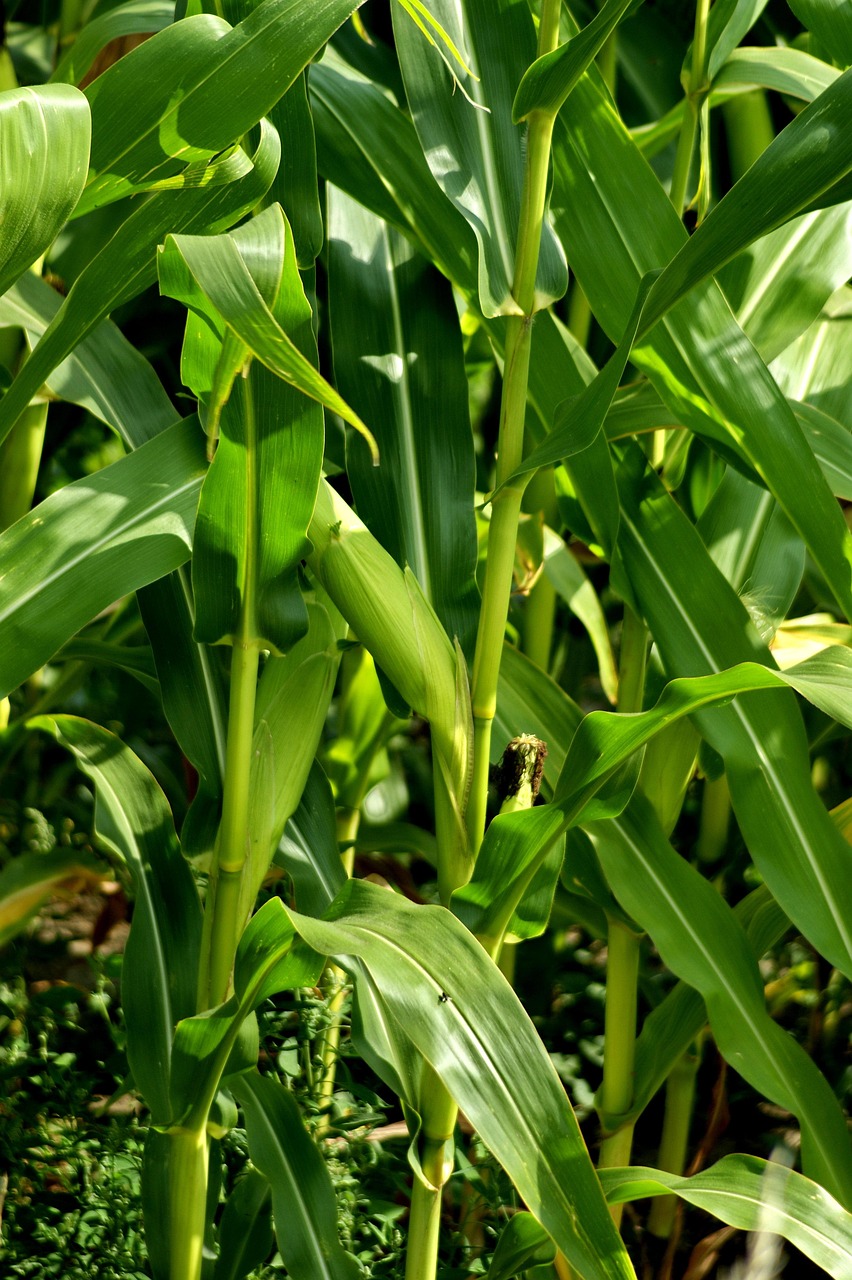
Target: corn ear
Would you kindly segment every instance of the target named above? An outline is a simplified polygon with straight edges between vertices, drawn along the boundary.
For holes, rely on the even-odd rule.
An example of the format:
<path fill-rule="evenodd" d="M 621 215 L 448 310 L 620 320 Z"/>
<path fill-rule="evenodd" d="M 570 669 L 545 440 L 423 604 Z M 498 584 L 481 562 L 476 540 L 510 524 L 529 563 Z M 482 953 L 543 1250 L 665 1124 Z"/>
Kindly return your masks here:
<path fill-rule="evenodd" d="M 432 731 L 439 885 L 442 901 L 447 902 L 453 891 L 469 881 L 473 868 L 465 826 L 465 812 L 472 771 L 472 722 L 467 672 L 461 653 L 453 645 L 413 573 L 401 569 L 340 496 L 323 481 L 308 534 L 314 548 L 307 561 L 338 609 L 410 706 L 429 721 Z"/>

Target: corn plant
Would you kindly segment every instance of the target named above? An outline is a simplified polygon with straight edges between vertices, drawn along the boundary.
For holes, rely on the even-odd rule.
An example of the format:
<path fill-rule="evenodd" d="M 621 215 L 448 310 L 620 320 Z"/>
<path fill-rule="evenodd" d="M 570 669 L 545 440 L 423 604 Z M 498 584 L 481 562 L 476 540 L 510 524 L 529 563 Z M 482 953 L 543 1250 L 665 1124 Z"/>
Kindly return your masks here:
<path fill-rule="evenodd" d="M 257 1010 L 276 993 L 325 985 L 333 1019 L 320 1052 L 320 1136 L 331 1122 L 344 983 L 353 985 L 353 1046 L 402 1106 L 410 1132 L 406 1280 L 433 1278 L 460 1109 L 511 1181 L 525 1210 L 507 1218 L 488 1275 L 634 1276 L 619 1230 L 623 1202 L 655 1196 L 648 1229 L 667 1239 L 677 1197 L 738 1228 L 777 1232 L 835 1278 L 852 1276 L 852 1155 L 845 1116 L 827 1077 L 768 1011 L 757 960 L 794 929 L 833 971 L 852 980 L 852 894 L 846 808 L 829 813 L 811 775 L 814 746 L 852 726 L 852 543 L 838 500 L 852 499 L 849 315 L 852 27 L 846 7 L 798 0 L 778 15 L 760 0 L 699 0 L 684 33 L 632 0 L 564 6 L 557 0 L 395 0 L 388 16 L 350 0 L 133 0 L 93 7 L 64 2 L 53 25 L 8 25 L 0 65 L 0 317 L 4 392 L 0 404 L 0 663 L 7 762 L 28 735 L 49 735 L 71 755 L 95 791 L 98 850 L 127 877 L 136 904 L 121 977 L 130 1074 L 149 1118 L 143 1179 L 147 1248 L 155 1280 L 239 1277 L 264 1260 L 250 1227 L 270 1201 L 279 1253 L 295 1280 L 360 1274 L 337 1238 L 333 1185 L 290 1090 L 258 1067 Z M 606 1027 L 596 1168 L 554 1065 L 510 983 L 515 949 L 549 929 L 554 902 L 608 944 Z M 407 835 L 433 858 L 434 900 L 421 903 L 352 875 L 364 802 L 392 736 L 429 725 L 433 826 Z M 793 1115 L 801 1132 L 801 1172 L 739 1154 L 685 1177 L 697 1044 L 707 1037 L 759 1095 Z M 68 713 L 68 693 L 97 662 L 125 667 L 153 691 L 198 785 L 178 835 L 166 797 L 146 765 L 106 727 Z M 122 456 L 31 506 L 52 403 L 78 404 L 122 442 Z M 105 865 L 76 851 L 21 855 L 0 877 L 0 939 L 13 937 L 56 889 Z M 109 316 L 155 287 L 183 314 L 179 402 Z M 219 1210 L 217 1145 L 241 1115 L 254 1169 Z M 724 866 L 734 821 L 760 884 L 734 905 L 704 871 Z M 585 674 L 560 660 L 567 609 L 590 633 L 597 699 L 574 701 Z M 677 983 L 639 1027 L 636 1001 L 644 937 Z M 659 1168 L 630 1165 L 634 1123 L 665 1085 Z M 146 637 L 131 645 L 103 612 L 136 593 Z M 44 277 L 64 243 L 75 264 L 64 297 Z M 686 793 L 701 803 L 699 836 L 685 845 L 683 811 Z M 495 439 L 483 405 L 492 384 L 500 404 Z M 499 804 L 489 806 L 489 772 L 501 757 Z"/>

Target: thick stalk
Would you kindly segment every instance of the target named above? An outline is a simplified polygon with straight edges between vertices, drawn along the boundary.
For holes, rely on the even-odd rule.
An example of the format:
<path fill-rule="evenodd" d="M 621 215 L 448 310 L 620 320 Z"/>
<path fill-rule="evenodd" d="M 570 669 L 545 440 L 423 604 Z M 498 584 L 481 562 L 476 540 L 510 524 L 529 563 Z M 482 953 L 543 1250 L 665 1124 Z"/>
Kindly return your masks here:
<path fill-rule="evenodd" d="M 704 65 L 706 45 L 706 31 L 710 0 L 698 0 L 696 11 L 692 63 L 687 85 L 682 126 L 678 141 L 670 192 L 671 202 L 680 216 L 685 205 L 688 181 L 692 163 L 702 100 L 707 91 L 704 82 Z"/>
<path fill-rule="evenodd" d="M 168 1226 L 169 1280 L 200 1280 L 205 1229 L 208 1167 L 208 1144 L 205 1126 L 173 1131 L 167 1135 L 169 1140 L 167 1172 L 169 1191 L 169 1222 Z"/>
<path fill-rule="evenodd" d="M 528 123 L 526 159 L 515 260 L 513 296 L 521 314 L 507 319 L 504 371 L 495 488 L 499 490 L 492 503 L 484 589 L 474 659 L 471 697 L 474 723 L 474 773 L 467 813 L 467 828 L 474 857 L 484 836 L 492 723 L 496 710 L 497 685 L 510 595 L 523 484 L 501 487 L 522 461 L 532 322 L 536 307 L 535 284 L 546 202 L 548 169 L 554 116 L 535 111 Z M 558 44 L 560 0 L 544 0 L 539 30 L 538 57 L 553 50 Z"/>
<path fill-rule="evenodd" d="M 42 401 L 33 403 L 24 410 L 0 447 L 0 531 L 5 529 L 30 511 L 35 490 L 42 453 L 48 409 L 48 402 Z"/>
<path fill-rule="evenodd" d="M 685 1167 L 688 1140 L 695 1095 L 696 1078 L 699 1058 L 693 1051 L 682 1056 L 667 1079 L 664 1121 L 657 1163 L 658 1168 L 677 1175 L 682 1175 Z M 659 1238 L 667 1239 L 671 1235 L 677 1207 L 677 1196 L 654 1197 L 647 1224 L 648 1230 Z"/>

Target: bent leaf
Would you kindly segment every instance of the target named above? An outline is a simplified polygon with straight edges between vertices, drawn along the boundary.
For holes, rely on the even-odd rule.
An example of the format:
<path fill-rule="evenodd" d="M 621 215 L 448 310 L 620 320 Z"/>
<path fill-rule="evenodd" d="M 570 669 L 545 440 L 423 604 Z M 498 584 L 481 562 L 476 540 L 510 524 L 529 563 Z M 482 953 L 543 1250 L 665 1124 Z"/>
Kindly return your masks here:
<path fill-rule="evenodd" d="M 82 93 L 69 86 L 45 86 L 10 90 L 0 93 L 0 224 L 4 230 L 0 244 L 0 295 L 47 249 L 78 204 L 88 172 L 91 123 L 88 105 Z"/>
<path fill-rule="evenodd" d="M 141 448 L 94 474 L 64 487 L 7 530 L 0 539 L 0 686 L 4 695 L 22 683 L 86 623 L 119 598 L 177 568 L 189 558 L 199 492 L 205 469 L 204 451 L 195 421 L 189 418 L 162 432 Z"/>
<path fill-rule="evenodd" d="M 349 881 L 336 900 L 326 920 L 314 920 L 289 912 L 295 927 L 308 944 L 347 967 L 354 956 L 366 967 L 393 1019 L 390 1035 L 410 1041 L 432 1066 L 508 1174 L 524 1200 L 574 1267 L 590 1280 L 633 1276 L 632 1267 L 605 1209 L 599 1186 L 568 1100 L 543 1045 L 508 984 L 472 935 L 445 908 L 414 906 L 393 893 L 364 882 Z M 540 1134 L 558 1135 L 558 1139 L 542 1146 Z"/>
<path fill-rule="evenodd" d="M 751 1156 L 730 1154 L 708 1169 L 688 1179 L 647 1167 L 601 1170 L 601 1180 L 611 1205 L 645 1197 L 673 1193 L 731 1225 L 750 1232 L 764 1231 L 781 1235 L 836 1280 L 846 1280 L 852 1271 L 852 1216 L 818 1185 L 793 1170 Z"/>
<path fill-rule="evenodd" d="M 122 986 L 128 1038 L 128 1058 L 135 1082 L 150 1107 L 154 1124 L 167 1124 L 170 1118 L 169 1083 L 173 1035 L 176 1024 L 195 1010 L 195 978 L 201 934 L 201 911 L 192 874 L 181 853 L 166 798 L 145 766 L 118 738 L 90 722 L 70 716 L 42 716 L 29 721 L 29 728 L 44 730 L 75 756 L 79 766 L 94 784 L 96 796 L 96 828 L 99 836 L 123 859 L 132 878 L 136 906 L 124 960 Z"/>

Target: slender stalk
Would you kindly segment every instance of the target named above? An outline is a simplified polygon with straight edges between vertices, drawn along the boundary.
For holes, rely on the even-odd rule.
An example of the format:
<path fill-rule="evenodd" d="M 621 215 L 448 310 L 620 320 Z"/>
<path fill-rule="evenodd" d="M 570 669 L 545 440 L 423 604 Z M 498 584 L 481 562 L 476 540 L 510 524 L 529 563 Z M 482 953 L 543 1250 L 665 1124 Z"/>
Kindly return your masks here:
<path fill-rule="evenodd" d="M 259 659 L 259 650 L 252 641 L 242 640 L 234 642 L 232 654 L 230 698 L 222 815 L 215 854 L 217 860 L 214 890 L 207 900 L 212 912 L 208 965 L 207 1008 L 224 1001 L 229 992 L 240 924 L 238 908 L 243 874 L 249 851 L 249 794 L 254 713 Z"/>
<path fill-rule="evenodd" d="M 697 0 L 691 71 L 688 80 L 682 126 L 678 141 L 670 192 L 671 202 L 680 216 L 685 204 L 688 180 L 691 169 L 701 105 L 707 87 L 704 83 L 704 65 L 706 45 L 706 32 L 710 0 Z"/>
<path fill-rule="evenodd" d="M 244 378 L 244 411 L 247 494 L 243 596 L 237 631 L 233 641 L 222 816 L 214 850 L 215 864 L 211 877 L 206 904 L 199 979 L 199 1010 L 206 1009 L 226 1000 L 230 992 L 236 948 L 242 924 L 241 898 L 243 879 L 250 852 L 249 805 L 252 747 L 260 645 L 255 626 L 254 573 L 256 554 L 256 516 L 253 500 L 256 490 L 253 471 L 256 464 L 256 431 L 250 379 Z"/>
<path fill-rule="evenodd" d="M 532 661 L 544 671 L 549 672 L 556 610 L 556 591 L 543 568 L 529 594 L 523 618 L 522 633 L 523 650 Z M 558 526 L 559 514 L 552 468 L 543 468 L 532 477 L 524 494 L 523 511 L 529 514 L 541 513 L 545 524 L 554 528 Z"/>
<path fill-rule="evenodd" d="M 568 327 L 580 345 L 585 348 L 588 343 L 591 326 L 591 309 L 587 298 L 579 282 L 575 276 L 570 293 L 568 305 Z"/>
<path fill-rule="evenodd" d="M 609 919 L 604 1045 L 604 1068 L 601 1095 L 601 1106 L 605 1115 L 617 1116 L 627 1113 L 633 1101 L 639 951 L 640 939 L 618 920 Z M 629 1164 L 634 1125 L 630 1123 L 622 1126 L 603 1140 L 598 1161 L 598 1168 L 620 1167 Z M 623 1205 L 613 1205 L 610 1211 L 616 1226 L 620 1226 Z"/>
<path fill-rule="evenodd" d="M 688 1140 L 695 1096 L 696 1078 L 699 1059 L 693 1051 L 683 1055 L 668 1077 L 666 1088 L 665 1113 L 657 1163 L 658 1167 L 668 1172 L 681 1175 L 685 1167 Z M 654 1197 L 647 1224 L 648 1231 L 660 1238 L 666 1239 L 671 1235 L 677 1207 L 677 1196 Z"/>
<path fill-rule="evenodd" d="M 322 986 L 328 998 L 329 1024 L 325 1030 L 320 1051 L 321 1065 L 321 1079 L 318 1095 L 321 1117 L 317 1130 L 321 1134 L 329 1127 L 329 1109 L 333 1098 L 341 1030 L 341 1017 L 349 981 L 345 972 L 330 962 L 325 969 Z M 358 807 L 342 810 L 337 816 L 337 834 L 344 869 L 348 877 L 352 876 L 354 864 L 355 842 L 360 822 L 360 802 Z"/>
<path fill-rule="evenodd" d="M 604 1067 L 601 1094 L 601 1107 L 604 1115 L 615 1117 L 627 1113 L 633 1101 L 637 1005 L 637 991 L 640 938 L 614 917 L 608 920 L 608 949 L 604 1045 Z M 643 699 L 647 645 L 647 630 L 644 623 L 625 605 L 620 656 L 618 710 L 627 713 L 640 711 Z M 634 1125 L 627 1123 L 603 1140 L 599 1157 L 599 1168 L 618 1167 L 629 1164 Z M 624 1206 L 614 1204 L 610 1211 L 616 1226 L 620 1225 Z"/>
<path fill-rule="evenodd" d="M 775 135 L 766 95 L 762 89 L 745 94 L 738 95 L 722 105 L 722 112 L 725 128 L 732 179 L 736 182 L 751 166 L 771 143 Z"/>
<path fill-rule="evenodd" d="M 426 1064 L 421 1089 L 421 1111 L 422 1127 L 418 1149 L 422 1178 L 415 1173 L 412 1193 L 405 1276 L 406 1280 L 429 1280 L 436 1275 L 442 1194 L 453 1167 L 453 1137 L 458 1111 L 456 1105 L 433 1069 Z"/>
<path fill-rule="evenodd" d="M 483 598 L 474 658 L 471 696 L 474 722 L 474 772 L 467 812 L 467 828 L 474 857 L 484 836 L 492 723 L 496 710 L 496 693 L 511 587 L 523 483 L 501 488 L 522 460 L 532 321 L 536 309 L 535 284 L 546 202 L 548 169 L 554 116 L 537 112 L 530 117 L 527 136 L 527 149 L 512 293 L 521 313 L 507 319 L 504 372 L 495 487 L 499 490 L 492 503 Z M 539 30 L 538 57 L 552 50 L 558 44 L 560 0 L 544 0 Z"/>
<path fill-rule="evenodd" d="M 727 779 L 724 774 L 715 780 L 707 779 L 703 790 L 698 841 L 696 845 L 696 855 L 701 862 L 710 863 L 718 861 L 723 854 L 727 840 L 731 811 L 731 801 Z"/>

